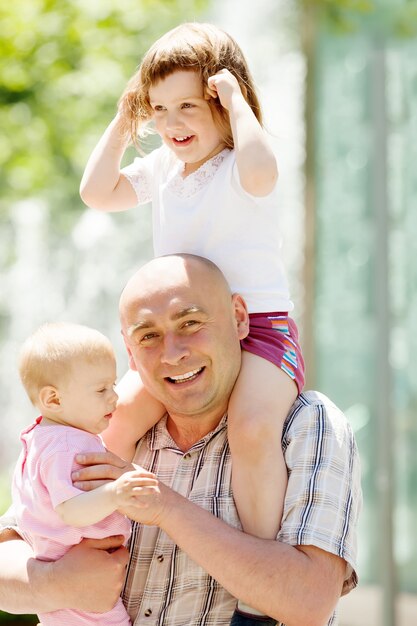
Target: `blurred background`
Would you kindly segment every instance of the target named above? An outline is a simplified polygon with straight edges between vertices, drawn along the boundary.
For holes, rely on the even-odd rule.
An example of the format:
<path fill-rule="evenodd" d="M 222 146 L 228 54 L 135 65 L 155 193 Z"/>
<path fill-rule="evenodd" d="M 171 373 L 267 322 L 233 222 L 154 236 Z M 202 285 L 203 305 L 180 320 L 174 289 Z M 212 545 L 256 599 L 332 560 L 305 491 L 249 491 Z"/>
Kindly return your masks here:
<path fill-rule="evenodd" d="M 243 48 L 257 83 L 267 124 L 280 164 L 280 204 L 286 241 L 284 251 L 307 363 L 308 385 L 330 396 L 346 413 L 354 429 L 362 458 L 364 501 L 359 536 L 359 588 L 340 602 L 340 626 L 411 626 L 417 623 L 417 358 L 417 278 L 417 0 L 149 0 L 15 0 L 0 6 L 0 274 L 0 390 L 2 401 L 0 456 L 0 513 L 10 502 L 9 481 L 19 450 L 18 432 L 36 416 L 18 381 L 16 362 L 20 344 L 41 322 L 61 319 L 95 326 L 111 338 L 117 351 L 119 376 L 128 368 L 116 318 L 119 293 L 133 271 L 152 256 L 149 206 L 120 214 L 104 214 L 84 208 L 77 189 L 88 155 L 115 112 L 117 100 L 145 50 L 157 37 L 184 20 L 212 21 L 232 34 Z M 31 623 L 31 617 L 0 615 L 0 623 Z M 126 163 L 135 155 L 131 148 Z"/>

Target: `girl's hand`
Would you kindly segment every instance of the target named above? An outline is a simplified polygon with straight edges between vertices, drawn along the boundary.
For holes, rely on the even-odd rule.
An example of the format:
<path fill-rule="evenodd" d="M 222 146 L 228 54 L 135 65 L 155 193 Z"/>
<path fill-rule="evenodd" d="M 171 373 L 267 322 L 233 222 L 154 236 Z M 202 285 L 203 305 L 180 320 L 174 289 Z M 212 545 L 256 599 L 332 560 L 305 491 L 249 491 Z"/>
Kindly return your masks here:
<path fill-rule="evenodd" d="M 232 96 L 237 95 L 243 97 L 242 91 L 238 82 L 234 75 L 228 69 L 223 69 L 208 79 L 207 92 L 209 96 L 214 98 L 218 97 L 222 106 L 229 111 L 232 101 Z"/>

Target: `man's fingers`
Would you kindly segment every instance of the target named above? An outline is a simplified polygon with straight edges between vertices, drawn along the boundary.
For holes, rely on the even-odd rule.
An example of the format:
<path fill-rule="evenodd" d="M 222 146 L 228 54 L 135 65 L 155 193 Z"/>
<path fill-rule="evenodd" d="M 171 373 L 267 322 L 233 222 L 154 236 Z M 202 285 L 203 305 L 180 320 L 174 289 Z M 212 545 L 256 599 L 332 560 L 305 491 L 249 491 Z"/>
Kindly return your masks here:
<path fill-rule="evenodd" d="M 109 480 L 81 480 L 77 481 L 73 482 L 74 487 L 83 491 L 90 491 L 98 488 L 111 481 Z"/>
<path fill-rule="evenodd" d="M 75 461 L 81 465 L 91 466 L 89 465 L 112 465 L 116 467 L 123 468 L 130 464 L 113 453 L 109 451 L 105 452 L 86 452 L 75 455 Z"/>
<path fill-rule="evenodd" d="M 82 542 L 85 547 L 107 550 L 115 549 L 119 548 L 123 545 L 124 539 L 123 535 L 116 535 L 100 539 L 88 538 L 82 540 Z"/>
<path fill-rule="evenodd" d="M 84 480 L 107 479 L 115 479 L 119 477 L 123 473 L 123 468 L 116 467 L 112 465 L 90 465 L 85 467 L 78 469 L 72 472 L 72 476 L 73 480 Z"/>

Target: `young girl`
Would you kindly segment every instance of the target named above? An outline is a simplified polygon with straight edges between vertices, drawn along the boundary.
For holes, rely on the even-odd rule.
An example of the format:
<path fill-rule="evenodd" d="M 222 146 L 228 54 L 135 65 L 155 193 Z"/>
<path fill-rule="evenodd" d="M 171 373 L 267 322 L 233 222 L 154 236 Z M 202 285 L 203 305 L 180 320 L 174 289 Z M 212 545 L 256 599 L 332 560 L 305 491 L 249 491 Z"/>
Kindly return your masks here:
<path fill-rule="evenodd" d="M 90 156 L 81 184 L 81 197 L 88 206 L 107 211 L 120 211 L 152 200 L 154 252 L 156 256 L 180 252 L 196 254 L 208 258 L 220 267 L 234 292 L 243 294 L 251 314 L 251 333 L 242 343 L 242 368 L 229 405 L 228 427 L 233 466 L 232 487 L 244 531 L 265 538 L 275 538 L 280 527 L 287 476 L 281 448 L 282 427 L 289 409 L 303 385 L 303 363 L 296 326 L 287 314 L 293 309 L 280 257 L 281 238 L 279 209 L 276 196 L 277 164 L 263 128 L 260 107 L 251 76 L 241 50 L 230 36 L 213 25 L 192 23 L 181 25 L 164 35 L 150 48 L 121 98 L 117 115 L 106 130 Z M 107 435 L 107 444 L 124 458 L 132 458 L 136 441 L 163 415 L 164 410 L 141 386 L 136 372 L 125 375 L 119 390 L 121 403 Z M 163 143 L 161 147 L 120 170 L 121 160 L 130 138 L 136 143 L 138 133 L 147 130 L 149 121 L 153 124 Z M 239 623 L 235 614 L 233 624 Z"/>
<path fill-rule="evenodd" d="M 114 535 L 123 535 L 126 542 L 130 535 L 130 521 L 116 510 L 133 503 L 136 488 L 154 483 L 150 476 L 133 471 L 92 491 L 83 492 L 73 486 L 70 472 L 81 467 L 74 462 L 74 455 L 82 451 L 101 452 L 106 451 L 99 434 L 107 428 L 116 407 L 118 397 L 114 389 L 116 374 L 116 363 L 112 347 L 108 339 L 97 331 L 80 325 L 64 324 L 47 324 L 38 329 L 23 345 L 20 362 L 20 373 L 23 384 L 32 402 L 42 414 L 37 420 L 21 433 L 23 448 L 14 473 L 12 492 L 18 527 L 22 536 L 32 547 L 36 558 L 49 561 L 59 559 L 71 546 L 80 542 L 82 538 L 102 538 Z M 129 626 L 131 622 L 120 598 L 113 610 L 105 614 L 89 613 L 68 609 L 38 615 L 44 626 L 59 626 L 70 624 Z"/>

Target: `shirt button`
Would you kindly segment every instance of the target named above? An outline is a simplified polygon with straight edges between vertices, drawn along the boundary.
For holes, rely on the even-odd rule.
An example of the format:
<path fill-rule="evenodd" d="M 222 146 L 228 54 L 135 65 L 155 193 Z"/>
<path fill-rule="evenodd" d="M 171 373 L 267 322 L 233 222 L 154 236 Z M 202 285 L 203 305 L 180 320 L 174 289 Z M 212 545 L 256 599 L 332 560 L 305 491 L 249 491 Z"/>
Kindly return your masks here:
<path fill-rule="evenodd" d="M 191 454 L 190 453 L 186 453 L 183 457 L 184 460 L 189 460 L 191 458 Z"/>
<path fill-rule="evenodd" d="M 164 556 L 162 555 L 158 555 L 157 558 L 158 562 L 160 562 L 160 563 L 164 561 Z"/>
<path fill-rule="evenodd" d="M 152 609 L 149 608 L 145 610 L 144 615 L 147 617 L 152 615 Z"/>

